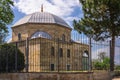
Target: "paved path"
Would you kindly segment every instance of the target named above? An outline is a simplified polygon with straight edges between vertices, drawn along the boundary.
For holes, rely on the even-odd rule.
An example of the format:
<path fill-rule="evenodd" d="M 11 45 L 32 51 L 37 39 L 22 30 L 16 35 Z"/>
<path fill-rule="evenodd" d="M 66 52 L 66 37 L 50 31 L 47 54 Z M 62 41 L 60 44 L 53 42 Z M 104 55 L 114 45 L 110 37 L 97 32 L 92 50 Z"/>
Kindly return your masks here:
<path fill-rule="evenodd" d="M 120 78 L 113 78 L 115 79 L 111 79 L 114 80 L 120 80 Z"/>

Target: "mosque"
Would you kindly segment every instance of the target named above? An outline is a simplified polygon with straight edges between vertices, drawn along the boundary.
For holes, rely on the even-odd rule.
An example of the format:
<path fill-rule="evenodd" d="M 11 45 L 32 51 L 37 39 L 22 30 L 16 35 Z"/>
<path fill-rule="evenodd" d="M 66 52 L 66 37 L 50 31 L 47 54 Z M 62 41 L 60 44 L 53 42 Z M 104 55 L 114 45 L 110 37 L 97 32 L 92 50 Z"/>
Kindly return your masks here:
<path fill-rule="evenodd" d="M 72 29 L 64 20 L 57 16 L 53 14 L 47 12 L 43 12 L 43 8 L 42 7 L 41 12 L 37 12 L 27 15 L 21 19 L 12 26 L 12 42 L 18 43 L 17 44 L 18 48 L 24 53 L 25 57 L 25 62 L 27 66 L 28 71 L 31 72 L 36 72 L 55 71 L 79 71 L 84 69 L 87 70 L 88 68 L 89 62 L 88 64 L 89 50 L 89 46 L 86 44 L 76 42 L 71 39 L 71 33 Z"/>

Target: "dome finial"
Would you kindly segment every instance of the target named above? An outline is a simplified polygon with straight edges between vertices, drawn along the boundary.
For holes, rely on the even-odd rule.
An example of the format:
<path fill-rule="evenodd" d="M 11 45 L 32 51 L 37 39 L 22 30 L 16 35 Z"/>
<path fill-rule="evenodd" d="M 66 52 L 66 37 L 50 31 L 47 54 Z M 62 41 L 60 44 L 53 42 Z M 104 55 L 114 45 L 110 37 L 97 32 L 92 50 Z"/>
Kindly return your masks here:
<path fill-rule="evenodd" d="M 41 12 L 43 12 L 43 3 L 41 6 Z"/>

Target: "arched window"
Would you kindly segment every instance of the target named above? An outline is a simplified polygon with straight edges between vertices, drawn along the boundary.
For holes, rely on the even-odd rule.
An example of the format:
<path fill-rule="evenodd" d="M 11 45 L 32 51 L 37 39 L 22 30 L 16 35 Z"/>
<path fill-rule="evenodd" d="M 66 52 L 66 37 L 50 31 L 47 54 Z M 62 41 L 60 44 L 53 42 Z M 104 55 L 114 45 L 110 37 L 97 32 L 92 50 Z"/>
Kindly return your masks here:
<path fill-rule="evenodd" d="M 20 42 L 21 38 L 21 33 L 18 33 L 18 39 Z"/>
<path fill-rule="evenodd" d="M 55 50 L 54 52 L 54 47 L 51 47 L 51 56 L 54 56 Z"/>
<path fill-rule="evenodd" d="M 70 49 L 67 49 L 67 57 L 70 58 Z"/>
<path fill-rule="evenodd" d="M 65 41 L 65 35 L 63 33 L 62 37 L 62 41 Z"/>
<path fill-rule="evenodd" d="M 84 50 L 83 57 L 87 57 L 88 59 L 89 54 L 88 56 L 88 51 L 86 50 L 85 52 Z"/>
<path fill-rule="evenodd" d="M 62 57 L 63 57 L 63 49 L 61 47 L 59 50 L 59 56 Z"/>
<path fill-rule="evenodd" d="M 89 54 L 87 50 L 85 51 L 84 52 L 82 56 L 82 69 L 84 70 L 88 70 L 89 68 Z"/>
<path fill-rule="evenodd" d="M 34 33 L 31 37 L 31 39 L 41 37 L 43 38 L 52 39 L 51 35 L 50 35 L 47 33 L 43 31 L 38 31 Z"/>

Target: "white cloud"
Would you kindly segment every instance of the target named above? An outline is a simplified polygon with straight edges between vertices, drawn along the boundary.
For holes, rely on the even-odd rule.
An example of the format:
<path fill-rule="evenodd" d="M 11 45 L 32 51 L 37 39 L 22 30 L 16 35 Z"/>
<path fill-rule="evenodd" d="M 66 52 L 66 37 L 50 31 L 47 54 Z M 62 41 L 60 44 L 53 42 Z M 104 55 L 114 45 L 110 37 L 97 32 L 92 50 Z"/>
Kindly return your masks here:
<path fill-rule="evenodd" d="M 83 14 L 82 13 L 77 16 L 69 16 L 63 19 L 72 27 L 70 28 L 73 28 L 73 23 L 72 25 L 74 19 L 75 20 L 80 20 L 82 18 Z"/>
<path fill-rule="evenodd" d="M 15 7 L 21 12 L 27 14 L 29 14 L 40 11 L 41 10 L 41 6 L 43 3 L 44 8 L 44 12 L 49 12 L 54 14 L 62 18 L 66 21 L 67 21 L 69 25 L 70 21 L 73 21 L 73 19 L 77 19 L 77 20 L 81 18 L 79 17 L 83 15 L 78 15 L 74 16 L 72 15 L 75 11 L 76 6 L 78 9 L 79 7 L 79 11 L 81 7 L 79 0 L 13 0 L 14 2 Z M 77 10 L 76 13 L 78 13 Z"/>

